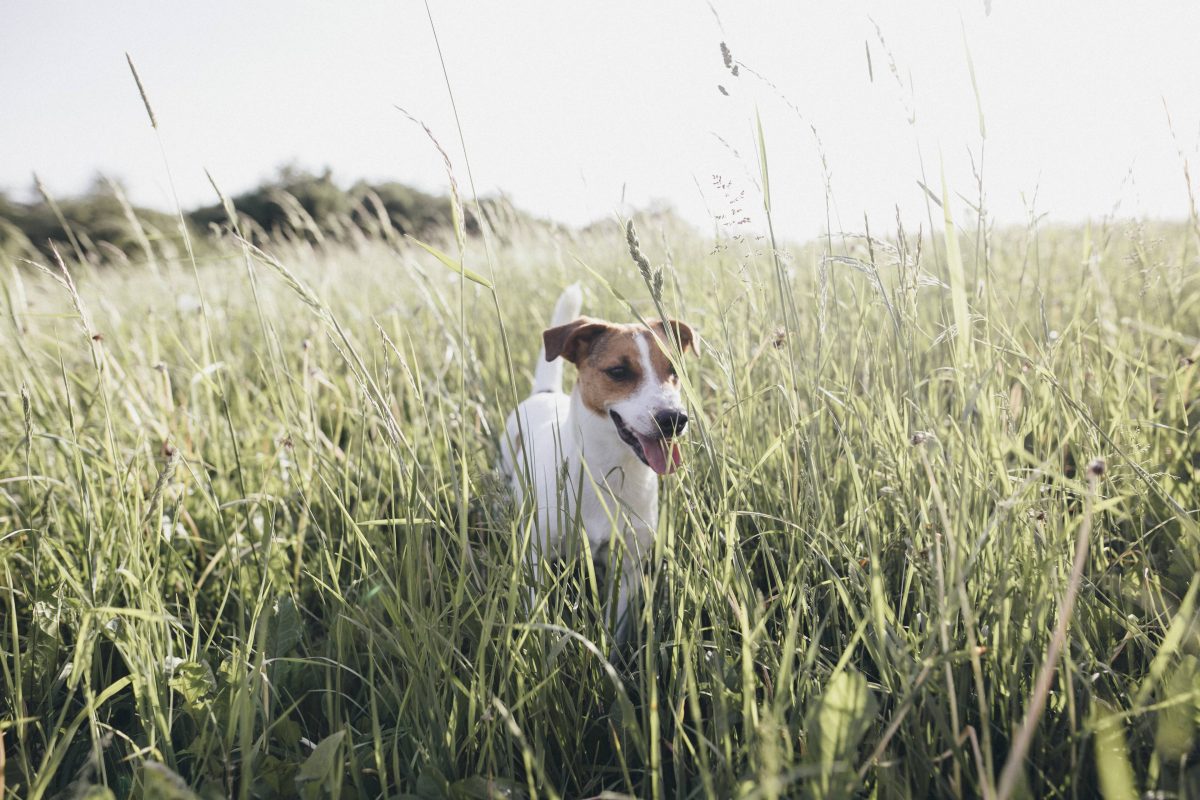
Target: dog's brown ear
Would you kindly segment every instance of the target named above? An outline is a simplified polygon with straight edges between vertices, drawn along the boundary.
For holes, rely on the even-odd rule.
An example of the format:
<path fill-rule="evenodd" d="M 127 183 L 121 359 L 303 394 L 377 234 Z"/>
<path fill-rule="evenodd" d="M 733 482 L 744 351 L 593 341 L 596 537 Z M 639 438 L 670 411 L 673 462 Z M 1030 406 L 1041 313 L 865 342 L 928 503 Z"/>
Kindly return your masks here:
<path fill-rule="evenodd" d="M 610 327 L 609 323 L 588 317 L 582 317 L 567 324 L 548 329 L 543 332 L 543 339 L 546 361 L 552 361 L 559 357 L 576 364 L 586 355 L 588 347 L 595 338 Z"/>
<path fill-rule="evenodd" d="M 684 353 L 691 351 L 699 356 L 699 344 L 691 327 L 682 321 L 672 319 L 667 322 L 673 332 L 673 337 L 680 349 Z M 662 335 L 664 328 L 661 321 L 651 322 L 650 327 L 656 330 Z"/>

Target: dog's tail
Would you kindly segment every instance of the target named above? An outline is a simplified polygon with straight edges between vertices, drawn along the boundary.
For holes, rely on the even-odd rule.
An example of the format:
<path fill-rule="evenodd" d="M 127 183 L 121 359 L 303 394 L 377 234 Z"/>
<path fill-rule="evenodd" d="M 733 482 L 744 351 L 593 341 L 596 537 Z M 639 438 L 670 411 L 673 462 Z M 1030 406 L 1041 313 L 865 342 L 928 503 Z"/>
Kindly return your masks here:
<path fill-rule="evenodd" d="M 563 359 L 557 358 L 551 362 L 546 361 L 544 347 L 539 352 L 533 380 L 533 393 L 562 391 Z M 580 284 L 576 283 L 566 287 L 557 302 L 548 327 L 558 327 L 578 318 L 582 307 L 583 296 Z"/>

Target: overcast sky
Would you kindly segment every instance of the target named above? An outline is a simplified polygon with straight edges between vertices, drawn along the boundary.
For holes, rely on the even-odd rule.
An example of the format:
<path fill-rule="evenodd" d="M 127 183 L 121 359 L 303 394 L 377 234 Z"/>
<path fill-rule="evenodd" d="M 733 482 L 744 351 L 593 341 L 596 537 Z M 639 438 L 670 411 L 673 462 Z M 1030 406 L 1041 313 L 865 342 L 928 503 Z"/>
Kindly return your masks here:
<path fill-rule="evenodd" d="M 876 228 L 892 224 L 896 207 L 913 220 L 925 215 L 919 152 L 931 187 L 938 191 L 940 162 L 953 192 L 973 200 L 977 193 L 971 165 L 982 160 L 988 207 L 998 222 L 1024 222 L 1030 206 L 1056 220 L 1098 219 L 1119 203 L 1122 216 L 1183 217 L 1188 209 L 1180 147 L 1200 176 L 1200 5 L 1193 0 L 1135 3 L 1104 0 L 936 2 L 759 2 L 723 0 L 453 2 L 430 1 L 477 188 L 482 193 L 503 190 L 525 209 L 575 224 L 611 215 L 626 203 L 666 200 L 695 222 L 757 205 L 754 118 L 758 109 L 765 129 L 777 226 L 790 236 L 812 236 L 825 226 L 824 153 L 842 229 L 861 229 L 864 212 Z M 247 189 L 290 160 L 316 170 L 329 165 L 340 180 L 388 178 L 439 191 L 447 183 L 440 158 L 419 129 L 395 109 L 398 104 L 427 123 L 450 152 L 460 183 L 467 185 L 466 169 L 429 20 L 423 2 L 217 1 L 189 4 L 144 0 L 0 0 L 0 188 L 26 199 L 34 170 L 57 195 L 80 191 L 98 171 L 125 180 L 136 203 L 171 208 L 172 200 L 161 155 L 124 59 L 127 50 L 137 64 L 159 122 L 171 172 L 185 207 L 214 201 L 204 168 L 230 193 Z M 721 41 L 743 65 L 736 78 L 722 64 Z M 972 87 L 967 53 L 973 62 L 980 106 Z M 980 108 L 986 125 L 986 147 L 981 147 Z"/>

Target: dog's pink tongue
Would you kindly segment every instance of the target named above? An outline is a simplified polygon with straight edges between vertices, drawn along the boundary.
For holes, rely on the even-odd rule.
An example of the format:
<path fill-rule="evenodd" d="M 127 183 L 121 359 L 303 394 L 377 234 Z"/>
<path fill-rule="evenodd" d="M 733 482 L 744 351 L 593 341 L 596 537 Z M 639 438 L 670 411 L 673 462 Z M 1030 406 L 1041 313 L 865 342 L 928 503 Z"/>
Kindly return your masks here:
<path fill-rule="evenodd" d="M 681 463 L 682 459 L 678 443 L 672 440 L 666 440 L 638 435 L 638 438 L 647 461 L 652 470 L 660 475 L 671 474 Z M 666 453 L 669 447 L 670 453 Z"/>

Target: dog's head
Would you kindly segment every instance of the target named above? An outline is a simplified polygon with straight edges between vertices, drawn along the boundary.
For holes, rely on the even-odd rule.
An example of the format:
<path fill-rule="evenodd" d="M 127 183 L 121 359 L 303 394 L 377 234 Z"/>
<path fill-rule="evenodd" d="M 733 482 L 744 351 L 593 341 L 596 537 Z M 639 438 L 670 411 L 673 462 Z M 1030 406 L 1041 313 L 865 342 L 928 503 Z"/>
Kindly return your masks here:
<path fill-rule="evenodd" d="M 660 475 L 672 473 L 682 460 L 677 439 L 685 430 L 688 420 L 680 395 L 678 377 L 667 353 L 667 328 L 659 320 L 648 325 L 620 324 L 584 317 L 567 324 L 546 330 L 543 335 L 546 360 L 551 361 L 560 356 L 578 366 L 578 387 L 584 406 L 596 415 L 611 420 L 617 434 L 647 466 Z M 695 349 L 693 331 L 684 323 L 670 319 L 668 324 L 671 335 L 682 353 Z"/>

